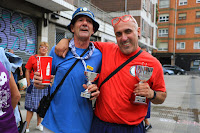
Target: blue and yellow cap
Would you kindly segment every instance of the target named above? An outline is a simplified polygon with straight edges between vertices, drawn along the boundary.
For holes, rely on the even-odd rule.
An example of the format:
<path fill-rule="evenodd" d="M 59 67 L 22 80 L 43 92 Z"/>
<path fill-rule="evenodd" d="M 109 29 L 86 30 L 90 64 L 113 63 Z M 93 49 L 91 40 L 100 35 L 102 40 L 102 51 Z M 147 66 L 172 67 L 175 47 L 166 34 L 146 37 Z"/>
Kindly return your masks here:
<path fill-rule="evenodd" d="M 72 32 L 70 26 L 70 25 L 75 23 L 75 17 L 81 15 L 87 16 L 92 19 L 93 23 L 94 30 L 94 34 L 98 29 L 99 27 L 99 24 L 95 21 L 95 17 L 93 13 L 85 7 L 80 7 L 73 13 L 71 22 L 70 23 L 67 27 L 67 29 L 71 32 Z"/>

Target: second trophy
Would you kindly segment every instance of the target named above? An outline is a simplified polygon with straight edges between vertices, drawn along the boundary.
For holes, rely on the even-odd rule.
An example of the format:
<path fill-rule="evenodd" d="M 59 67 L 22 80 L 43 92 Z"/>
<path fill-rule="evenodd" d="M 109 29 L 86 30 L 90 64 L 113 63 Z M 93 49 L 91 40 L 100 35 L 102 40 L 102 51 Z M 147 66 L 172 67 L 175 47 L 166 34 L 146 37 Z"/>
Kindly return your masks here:
<path fill-rule="evenodd" d="M 94 82 L 98 77 L 99 73 L 92 72 L 86 71 L 84 71 L 84 73 L 86 77 L 88 82 L 87 81 L 87 86 L 91 85 L 93 81 Z M 81 92 L 81 97 L 87 98 L 91 98 L 91 93 L 90 91 L 89 93 L 87 88 L 84 92 Z"/>
<path fill-rule="evenodd" d="M 139 84 L 143 83 L 144 80 L 145 82 L 149 80 L 151 77 L 153 72 L 153 68 L 151 67 L 139 65 L 137 65 L 135 71 L 136 75 L 139 79 L 139 81 L 140 79 Z M 130 103 L 137 104 L 147 104 L 147 98 L 143 96 L 139 96 L 134 93 L 133 93 L 130 100 L 132 102 Z"/>

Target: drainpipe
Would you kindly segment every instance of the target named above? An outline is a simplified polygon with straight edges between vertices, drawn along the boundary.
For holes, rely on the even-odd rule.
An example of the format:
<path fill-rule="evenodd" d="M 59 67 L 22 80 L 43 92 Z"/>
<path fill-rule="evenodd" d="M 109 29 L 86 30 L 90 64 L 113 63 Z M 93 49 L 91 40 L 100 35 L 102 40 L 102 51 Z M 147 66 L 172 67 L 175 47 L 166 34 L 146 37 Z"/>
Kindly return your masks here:
<path fill-rule="evenodd" d="M 173 50 L 173 65 L 175 65 L 175 49 L 176 43 L 175 45 L 176 41 L 176 23 L 177 9 L 177 0 L 175 2 L 175 16 L 174 29 L 174 41 L 173 45 L 174 43 Z"/>
<path fill-rule="evenodd" d="M 125 0 L 125 14 L 127 11 L 127 0 Z"/>

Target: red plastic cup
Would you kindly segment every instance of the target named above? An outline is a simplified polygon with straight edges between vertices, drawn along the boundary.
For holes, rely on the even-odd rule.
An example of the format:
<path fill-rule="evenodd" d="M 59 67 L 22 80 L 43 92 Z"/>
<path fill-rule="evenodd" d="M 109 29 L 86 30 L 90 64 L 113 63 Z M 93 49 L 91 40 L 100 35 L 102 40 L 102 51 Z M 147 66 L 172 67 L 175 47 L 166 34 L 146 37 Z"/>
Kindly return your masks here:
<path fill-rule="evenodd" d="M 52 57 L 50 56 L 38 56 L 37 59 L 37 70 L 40 74 L 43 79 L 42 82 L 43 85 L 49 85 L 50 83 L 51 77 L 52 61 Z"/>

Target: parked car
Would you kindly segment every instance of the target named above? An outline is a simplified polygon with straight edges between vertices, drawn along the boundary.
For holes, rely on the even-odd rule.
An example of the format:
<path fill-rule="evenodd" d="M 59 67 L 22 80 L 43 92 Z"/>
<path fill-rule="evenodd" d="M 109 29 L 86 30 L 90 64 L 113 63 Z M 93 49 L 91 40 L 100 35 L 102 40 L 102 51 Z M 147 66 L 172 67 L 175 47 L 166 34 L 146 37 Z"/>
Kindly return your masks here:
<path fill-rule="evenodd" d="M 174 66 L 172 65 L 164 65 L 162 66 L 168 70 L 170 70 L 174 71 L 174 74 L 179 75 L 183 75 L 187 74 L 185 70 L 175 65 Z"/>
<path fill-rule="evenodd" d="M 163 71 L 164 75 L 174 75 L 174 71 L 166 69 L 167 68 L 163 67 Z"/>

